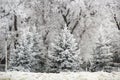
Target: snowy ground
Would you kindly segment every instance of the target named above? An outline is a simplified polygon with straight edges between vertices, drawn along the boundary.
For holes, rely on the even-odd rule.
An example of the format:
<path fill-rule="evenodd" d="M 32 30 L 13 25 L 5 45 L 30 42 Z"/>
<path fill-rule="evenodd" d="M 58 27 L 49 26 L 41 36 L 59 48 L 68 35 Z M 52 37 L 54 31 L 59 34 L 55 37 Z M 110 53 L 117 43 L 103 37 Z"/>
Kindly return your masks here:
<path fill-rule="evenodd" d="M 67 72 L 69 73 L 56 73 L 58 74 L 52 73 L 47 73 L 49 74 L 43 73 L 33 73 L 19 72 L 0 72 L 0 80 L 120 80 L 120 72 L 114 72 L 110 73 L 102 72 L 97 72 L 93 73 L 87 72 L 73 73 Z"/>

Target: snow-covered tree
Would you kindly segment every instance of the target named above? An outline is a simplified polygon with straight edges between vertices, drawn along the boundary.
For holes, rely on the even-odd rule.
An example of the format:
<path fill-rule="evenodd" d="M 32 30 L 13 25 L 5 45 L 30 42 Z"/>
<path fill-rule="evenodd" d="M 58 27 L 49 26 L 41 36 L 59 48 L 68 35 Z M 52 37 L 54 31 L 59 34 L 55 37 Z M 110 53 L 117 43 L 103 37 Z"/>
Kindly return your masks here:
<path fill-rule="evenodd" d="M 10 57 L 11 57 L 10 60 L 10 70 L 25 71 L 30 71 L 31 69 L 32 64 L 31 66 L 33 58 L 32 55 L 32 49 L 33 43 L 30 35 L 27 35 L 26 38 L 25 38 L 19 42 L 19 43 L 14 51 L 14 53 L 12 53 Z"/>
<path fill-rule="evenodd" d="M 51 43 L 50 52 L 49 50 L 48 57 L 50 61 L 50 63 L 48 63 L 50 68 L 51 69 L 47 69 L 52 72 L 68 71 L 74 71 L 79 69 L 80 68 L 79 65 L 79 57 L 78 59 L 79 55 L 79 51 L 78 46 L 73 36 L 67 28 L 66 25 L 62 30 L 56 37 L 53 43 Z"/>
<path fill-rule="evenodd" d="M 102 36 L 104 35 L 100 36 L 99 40 L 97 41 L 100 41 L 96 44 L 96 48 L 94 50 L 93 58 L 93 62 L 92 66 L 91 71 L 101 71 L 101 70 L 109 72 L 112 70 L 112 66 L 111 65 L 113 60 L 112 56 L 113 58 L 113 52 L 112 54 L 110 50 L 111 48 L 110 41 L 108 38 L 107 40 Z"/>
<path fill-rule="evenodd" d="M 19 41 L 20 42 L 17 46 L 17 47 L 14 52 L 15 53 L 12 53 L 10 57 L 11 57 L 10 60 L 10 70 L 26 71 L 34 71 L 36 72 L 44 70 L 43 68 L 44 66 L 45 60 L 44 56 L 45 56 L 44 52 L 44 48 L 42 47 L 45 45 L 40 45 L 43 43 L 41 39 L 41 38 L 38 33 L 28 33 L 24 39 Z"/>
<path fill-rule="evenodd" d="M 102 71 L 100 70 L 109 71 L 113 68 L 110 66 L 109 67 L 109 63 L 112 62 L 112 53 L 106 53 L 106 52 L 108 48 L 108 46 L 97 45 L 99 46 L 96 47 L 96 52 L 93 57 L 94 57 L 93 63 L 93 67 L 92 67 L 91 71 Z"/>
<path fill-rule="evenodd" d="M 45 71 L 46 59 L 47 58 L 45 58 L 47 53 L 45 52 L 47 52 L 46 49 L 45 44 L 44 46 L 43 40 L 40 34 L 39 33 L 35 33 L 33 37 L 34 39 L 33 38 L 33 43 L 32 54 L 34 54 L 33 58 L 34 57 L 35 58 L 33 68 L 35 72 L 44 72 Z"/>

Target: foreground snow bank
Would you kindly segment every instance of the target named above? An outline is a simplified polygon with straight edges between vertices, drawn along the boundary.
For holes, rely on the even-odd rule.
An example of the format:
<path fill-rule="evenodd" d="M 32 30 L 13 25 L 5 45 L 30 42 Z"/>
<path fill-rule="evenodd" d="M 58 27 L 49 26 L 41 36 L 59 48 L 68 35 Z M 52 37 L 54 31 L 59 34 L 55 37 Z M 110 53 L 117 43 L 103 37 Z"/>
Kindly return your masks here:
<path fill-rule="evenodd" d="M 96 72 L 92 73 L 88 72 L 71 73 L 72 72 L 62 73 L 56 73 L 58 74 L 52 73 L 34 73 L 20 72 L 0 72 L 0 80 L 120 80 L 120 72 L 114 72 L 110 73 L 102 72 Z"/>

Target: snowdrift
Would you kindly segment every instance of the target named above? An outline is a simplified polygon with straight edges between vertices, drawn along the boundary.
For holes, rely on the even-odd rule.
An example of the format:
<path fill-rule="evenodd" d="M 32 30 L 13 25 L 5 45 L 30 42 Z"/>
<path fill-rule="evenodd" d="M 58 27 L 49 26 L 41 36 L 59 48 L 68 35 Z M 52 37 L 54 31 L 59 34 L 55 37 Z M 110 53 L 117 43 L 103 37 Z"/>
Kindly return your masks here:
<path fill-rule="evenodd" d="M 114 72 L 110 73 L 104 72 L 96 72 L 92 73 L 88 72 L 81 72 L 77 73 L 69 72 L 63 73 L 65 72 L 61 73 L 35 73 L 21 72 L 0 72 L 0 80 L 120 80 L 120 72 Z"/>

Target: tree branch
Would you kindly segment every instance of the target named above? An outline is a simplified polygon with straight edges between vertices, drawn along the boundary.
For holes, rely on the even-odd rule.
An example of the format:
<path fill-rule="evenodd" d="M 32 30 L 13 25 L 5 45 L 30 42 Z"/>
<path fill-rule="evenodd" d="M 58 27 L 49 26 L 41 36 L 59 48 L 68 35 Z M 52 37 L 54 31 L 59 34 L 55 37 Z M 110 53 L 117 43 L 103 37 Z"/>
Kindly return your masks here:
<path fill-rule="evenodd" d="M 71 22 L 67 20 L 67 17 L 70 11 L 70 9 L 68 9 L 66 14 L 63 14 L 63 11 L 61 9 L 62 16 L 67 26 L 68 27 L 70 23 Z M 65 9 L 66 9 L 66 8 L 65 7 Z"/>
<path fill-rule="evenodd" d="M 118 21 L 117 20 L 116 14 L 114 14 L 114 20 L 118 29 L 119 31 L 120 29 L 120 22 Z"/>
<path fill-rule="evenodd" d="M 75 23 L 71 31 L 71 34 L 73 34 L 73 32 L 79 23 L 80 18 L 81 20 L 82 9 L 80 9 L 80 11 L 78 19 Z"/>

